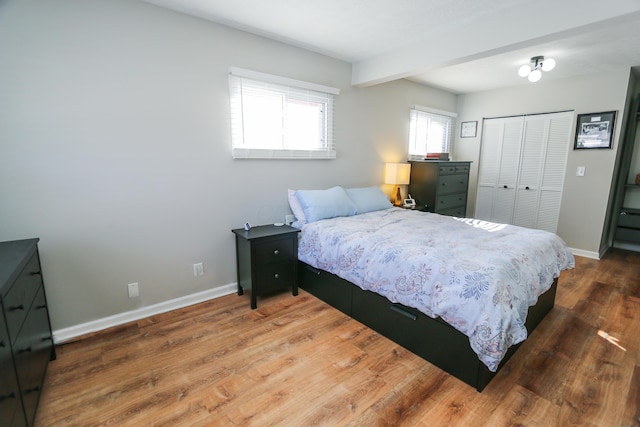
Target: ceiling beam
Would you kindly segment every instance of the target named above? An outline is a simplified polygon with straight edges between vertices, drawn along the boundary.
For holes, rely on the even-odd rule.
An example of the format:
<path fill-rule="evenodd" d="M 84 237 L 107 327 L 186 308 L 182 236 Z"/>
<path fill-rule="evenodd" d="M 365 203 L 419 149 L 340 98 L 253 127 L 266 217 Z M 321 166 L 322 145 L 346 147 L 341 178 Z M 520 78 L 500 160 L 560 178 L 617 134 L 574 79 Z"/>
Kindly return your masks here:
<path fill-rule="evenodd" d="M 462 28 L 454 27 L 440 34 L 437 39 L 420 40 L 395 51 L 375 56 L 352 64 L 352 82 L 354 86 L 365 87 L 417 75 L 438 67 L 454 65 L 491 56 L 590 31 L 608 25 L 615 25 L 616 21 L 622 19 L 636 19 L 640 12 L 640 3 L 636 0 L 612 0 L 605 2 L 598 0 L 539 0 L 516 8 L 509 9 L 498 15 L 466 26 Z"/>

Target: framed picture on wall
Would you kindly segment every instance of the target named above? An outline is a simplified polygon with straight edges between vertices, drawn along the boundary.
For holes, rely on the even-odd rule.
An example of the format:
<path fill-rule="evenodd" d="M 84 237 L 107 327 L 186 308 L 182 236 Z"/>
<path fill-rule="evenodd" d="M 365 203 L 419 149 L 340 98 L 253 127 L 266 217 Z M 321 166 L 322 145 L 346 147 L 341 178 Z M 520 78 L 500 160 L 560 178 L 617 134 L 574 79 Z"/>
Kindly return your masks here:
<path fill-rule="evenodd" d="M 574 149 L 608 149 L 612 148 L 612 143 L 616 113 L 614 110 L 609 112 L 583 114 L 579 114 L 577 118 L 576 134 L 575 138 Z"/>
<path fill-rule="evenodd" d="M 461 138 L 474 137 L 476 137 L 477 131 L 477 121 L 470 121 L 466 122 L 462 122 L 461 125 Z"/>

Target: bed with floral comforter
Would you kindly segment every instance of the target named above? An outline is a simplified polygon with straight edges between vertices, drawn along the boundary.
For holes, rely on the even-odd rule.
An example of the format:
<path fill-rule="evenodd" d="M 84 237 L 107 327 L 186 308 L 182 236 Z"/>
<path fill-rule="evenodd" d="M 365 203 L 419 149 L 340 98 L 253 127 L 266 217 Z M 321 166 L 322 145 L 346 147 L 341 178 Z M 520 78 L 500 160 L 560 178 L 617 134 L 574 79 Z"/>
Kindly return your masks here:
<path fill-rule="evenodd" d="M 392 208 L 358 215 L 321 220 L 303 226 L 299 244 L 299 260 L 316 268 L 330 272 L 364 289 L 378 293 L 391 301 L 412 307 L 433 318 L 439 317 L 468 337 L 472 348 L 489 370 L 495 372 L 509 347 L 527 339 L 525 324 L 528 307 L 534 305 L 541 294 L 548 290 L 561 271 L 575 266 L 573 255 L 557 235 L 544 231 L 396 208 Z"/>

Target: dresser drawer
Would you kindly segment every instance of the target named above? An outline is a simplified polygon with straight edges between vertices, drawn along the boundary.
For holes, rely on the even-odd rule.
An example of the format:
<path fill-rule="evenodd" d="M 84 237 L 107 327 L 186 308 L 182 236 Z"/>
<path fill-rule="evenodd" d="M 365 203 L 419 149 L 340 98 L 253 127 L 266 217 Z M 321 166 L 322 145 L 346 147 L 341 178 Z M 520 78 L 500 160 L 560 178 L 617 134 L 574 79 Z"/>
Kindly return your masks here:
<path fill-rule="evenodd" d="M 48 361 L 50 357 L 53 345 L 51 332 L 49 328 L 48 313 L 43 287 L 41 287 L 26 318 L 14 347 L 14 353 L 17 377 L 21 388 L 24 408 L 28 423 L 32 425 L 35 415 L 39 397 L 43 382 Z"/>
<path fill-rule="evenodd" d="M 4 299 L 4 307 L 8 331 L 13 343 L 22 325 L 36 293 L 42 284 L 40 267 L 36 253 L 30 259 L 20 274 L 7 293 Z"/>
<path fill-rule="evenodd" d="M 439 166 L 439 173 L 440 175 L 444 175 L 455 174 L 456 172 L 456 165 L 443 165 Z"/>
<path fill-rule="evenodd" d="M 436 212 L 442 215 L 448 216 L 452 216 L 460 218 L 462 218 L 466 217 L 466 206 L 460 206 L 455 208 Z"/>
<path fill-rule="evenodd" d="M 0 425 L 16 427 L 33 425 L 48 361 L 55 359 L 55 354 L 43 280 L 39 261 L 37 244 L 38 238 L 12 241 L 0 242 L 0 285 L 2 300 L 0 318 L 5 319 L 7 325 L 0 324 L 0 331 L 4 330 L 7 335 L 0 333 L 0 353 L 2 357 L 0 371 Z M 8 348 L 10 352 L 8 356 L 4 351 Z M 10 390 L 17 390 L 16 395 Z"/>
<path fill-rule="evenodd" d="M 466 203 L 466 193 L 460 193 L 437 197 L 435 211 L 438 213 L 458 207 L 464 207 Z"/>
<path fill-rule="evenodd" d="M 615 240 L 621 241 L 625 242 L 640 243 L 640 229 L 636 229 L 623 227 L 617 227 L 615 235 Z"/>
<path fill-rule="evenodd" d="M 622 213 L 619 215 L 618 226 L 623 227 L 631 228 L 640 229 L 640 215 L 636 214 Z"/>
<path fill-rule="evenodd" d="M 0 420 L 7 422 L 13 420 L 16 413 L 20 411 L 19 416 L 22 411 L 22 406 L 19 389 L 13 364 L 13 359 L 4 317 L 0 314 Z"/>
<path fill-rule="evenodd" d="M 468 183 L 468 175 L 458 174 L 451 175 L 441 176 L 438 181 L 438 195 L 450 194 L 454 193 L 465 192 L 467 191 Z"/>
<path fill-rule="evenodd" d="M 292 238 L 284 238 L 286 239 L 273 240 L 262 243 L 257 243 L 255 246 L 255 253 L 257 258 L 257 262 L 261 265 L 293 259 L 298 255 L 294 253 L 294 242 Z"/>

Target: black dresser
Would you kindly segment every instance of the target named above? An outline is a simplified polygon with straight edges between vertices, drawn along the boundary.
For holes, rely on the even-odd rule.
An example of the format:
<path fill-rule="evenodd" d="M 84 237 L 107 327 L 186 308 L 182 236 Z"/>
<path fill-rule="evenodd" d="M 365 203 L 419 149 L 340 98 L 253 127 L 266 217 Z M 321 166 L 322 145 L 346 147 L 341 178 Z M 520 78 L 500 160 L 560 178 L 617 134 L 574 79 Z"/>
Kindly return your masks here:
<path fill-rule="evenodd" d="M 408 192 L 416 201 L 416 209 L 452 216 L 466 217 L 466 208 L 469 176 L 470 162 L 436 161 L 411 161 L 411 171 Z"/>
<path fill-rule="evenodd" d="M 39 238 L 6 242 L 0 242 L 0 304 L 2 313 L 0 319 L 0 424 L 10 426 L 32 426 L 41 392 L 48 361 L 55 359 L 55 352 L 37 245 Z"/>

